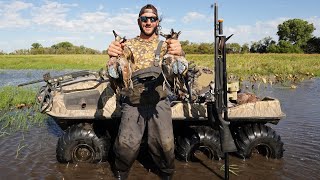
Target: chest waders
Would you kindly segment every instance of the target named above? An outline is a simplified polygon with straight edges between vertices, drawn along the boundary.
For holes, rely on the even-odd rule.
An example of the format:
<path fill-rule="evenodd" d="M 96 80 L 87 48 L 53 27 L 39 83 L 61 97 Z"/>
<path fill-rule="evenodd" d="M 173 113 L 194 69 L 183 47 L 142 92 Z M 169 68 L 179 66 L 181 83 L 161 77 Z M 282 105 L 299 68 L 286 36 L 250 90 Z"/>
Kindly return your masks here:
<path fill-rule="evenodd" d="M 138 70 L 138 71 L 133 72 L 132 76 L 133 88 L 132 92 L 131 94 L 124 97 L 124 102 L 125 102 L 131 105 L 154 105 L 161 100 L 165 99 L 167 97 L 167 93 L 163 86 L 165 79 L 164 75 L 163 75 L 161 66 L 159 65 L 160 59 L 161 48 L 164 41 L 160 41 L 155 52 L 155 55 L 154 60 L 150 67 Z"/>

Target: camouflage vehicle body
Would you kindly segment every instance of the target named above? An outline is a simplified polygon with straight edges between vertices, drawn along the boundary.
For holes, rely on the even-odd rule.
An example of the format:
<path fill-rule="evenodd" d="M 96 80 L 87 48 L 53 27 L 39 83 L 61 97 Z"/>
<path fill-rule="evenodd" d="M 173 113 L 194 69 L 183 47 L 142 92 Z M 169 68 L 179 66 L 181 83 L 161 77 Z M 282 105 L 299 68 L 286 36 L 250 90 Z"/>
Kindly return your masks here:
<path fill-rule="evenodd" d="M 59 138 L 57 146 L 57 160 L 60 162 L 97 162 L 107 160 L 110 148 L 117 133 L 118 126 L 121 116 L 121 109 L 119 97 L 113 90 L 109 81 L 104 72 L 81 71 L 85 73 L 77 77 L 72 77 L 72 79 L 67 79 L 68 75 L 52 78 L 40 90 L 38 94 L 38 100 L 40 104 L 40 111 L 52 117 L 65 132 L 65 134 Z M 249 158 L 254 148 L 258 148 L 265 155 L 272 158 L 282 158 L 283 144 L 278 135 L 269 127 L 264 124 L 269 123 L 277 124 L 284 114 L 281 110 L 280 102 L 276 99 L 268 97 L 256 101 L 239 104 L 237 100 L 239 88 L 238 82 L 228 83 L 228 97 L 231 103 L 228 109 L 228 115 L 231 123 L 230 128 L 235 139 L 240 157 Z M 207 81 L 203 82 L 203 80 L 214 75 L 202 73 L 203 75 L 198 78 L 201 83 L 208 83 L 207 85 L 198 83 L 198 88 L 202 89 L 193 102 L 182 100 L 172 101 L 171 105 L 174 128 L 174 132 L 176 139 L 176 148 L 177 158 L 186 161 L 193 160 L 193 152 L 205 148 L 209 149 L 211 159 L 220 159 L 224 157 L 221 147 L 219 129 L 215 124 L 217 123 L 214 119 L 210 118 L 208 102 L 214 101 L 213 90 L 214 83 Z M 265 145 L 261 145 L 261 139 L 266 139 Z M 247 144 L 243 145 L 244 140 L 247 140 Z M 258 142 L 254 147 L 249 147 Z"/>

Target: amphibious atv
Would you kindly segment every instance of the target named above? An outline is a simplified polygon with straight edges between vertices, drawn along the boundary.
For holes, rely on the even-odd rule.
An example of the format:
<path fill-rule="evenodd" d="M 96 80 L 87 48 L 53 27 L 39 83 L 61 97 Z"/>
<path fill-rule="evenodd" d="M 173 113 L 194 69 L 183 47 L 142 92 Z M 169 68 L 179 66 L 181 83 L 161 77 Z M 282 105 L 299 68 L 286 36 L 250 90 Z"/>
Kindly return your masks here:
<path fill-rule="evenodd" d="M 64 130 L 64 134 L 59 138 L 56 151 L 58 162 L 93 162 L 106 161 L 110 147 L 116 135 L 119 122 L 121 117 L 119 97 L 114 92 L 110 85 L 109 79 L 104 76 L 105 72 L 84 71 L 80 71 L 52 78 L 45 74 L 46 85 L 41 87 L 37 96 L 40 107 L 40 111 L 52 117 L 60 127 Z M 281 110 L 280 103 L 277 99 L 266 97 L 260 100 L 249 102 L 241 102 L 236 100 L 241 94 L 237 94 L 239 87 L 237 82 L 228 83 L 228 96 L 229 100 L 227 114 L 230 123 L 229 128 L 237 148 L 237 153 L 244 158 L 249 158 L 252 152 L 257 151 L 270 158 L 282 158 L 283 144 L 276 132 L 265 124 L 270 123 L 276 124 L 284 115 Z M 188 102 L 188 100 L 176 100 L 172 101 L 172 116 L 174 127 L 174 132 L 176 139 L 176 149 L 177 157 L 185 161 L 193 160 L 194 151 L 199 150 L 205 150 L 211 158 L 220 159 L 224 157 L 221 147 L 221 125 L 216 117 L 214 90 L 214 83 L 210 82 L 207 86 L 203 86 L 202 91 L 198 92 L 198 96 L 193 98 L 193 102 Z M 199 77 L 200 81 L 214 75 L 204 74 Z M 244 94 L 251 96 L 251 94 Z"/>
<path fill-rule="evenodd" d="M 225 43 L 229 39 L 222 35 L 222 22 L 215 24 L 215 65 L 214 74 L 204 74 L 198 78 L 193 78 L 193 82 L 198 83 L 199 91 L 186 93 L 186 98 L 173 98 L 171 103 L 176 147 L 176 157 L 184 161 L 190 161 L 195 159 L 194 152 L 198 150 L 205 152 L 209 158 L 216 159 L 224 158 L 227 152 L 236 152 L 241 158 L 249 158 L 254 151 L 270 158 L 281 158 L 283 154 L 283 143 L 280 138 L 272 128 L 265 124 L 269 123 L 276 124 L 285 116 L 281 109 L 279 100 L 269 97 L 252 100 L 253 94 L 239 94 L 239 82 L 227 83 Z M 48 74 L 44 75 L 45 86 L 41 88 L 37 96 L 40 106 L 40 111 L 52 117 L 65 133 L 58 140 L 56 151 L 57 160 L 62 163 L 83 162 L 95 162 L 106 161 L 117 132 L 119 123 L 121 117 L 119 96 L 114 92 L 104 70 L 98 72 L 90 71 L 79 71 L 53 78 Z M 204 83 L 199 83 L 201 78 L 210 80 Z M 190 75 L 195 74 L 194 69 L 190 68 Z M 244 96 L 251 96 L 244 100 Z M 30 84 L 38 81 L 25 83 Z"/>

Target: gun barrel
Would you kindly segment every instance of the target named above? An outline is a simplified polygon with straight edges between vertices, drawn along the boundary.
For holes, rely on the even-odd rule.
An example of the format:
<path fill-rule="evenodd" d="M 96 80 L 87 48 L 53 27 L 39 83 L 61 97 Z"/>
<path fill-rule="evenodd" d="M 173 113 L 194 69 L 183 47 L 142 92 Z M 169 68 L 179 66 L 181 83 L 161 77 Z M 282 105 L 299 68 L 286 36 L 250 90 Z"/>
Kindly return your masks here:
<path fill-rule="evenodd" d="M 18 87 L 24 86 L 37 83 L 42 82 L 44 82 L 44 80 L 42 79 L 38 80 L 36 80 L 25 83 L 18 84 Z"/>
<path fill-rule="evenodd" d="M 228 120 L 228 108 L 227 103 L 228 105 L 227 94 L 227 83 L 226 60 L 226 50 L 225 46 L 227 38 L 221 34 L 223 34 L 222 20 L 218 20 L 218 7 L 215 2 L 214 9 L 214 46 L 215 52 L 214 50 L 215 78 L 215 85 L 214 89 L 215 103 L 215 112 L 217 113 L 216 117 L 220 122 L 220 128 L 222 129 L 221 138 L 222 150 L 225 154 L 225 179 L 229 180 L 229 160 L 228 153 L 231 152 L 237 151 L 229 126 L 230 122 Z"/>
<path fill-rule="evenodd" d="M 50 84 L 58 82 L 60 82 L 76 78 L 82 76 L 90 75 L 91 74 L 98 75 L 98 73 L 96 72 L 92 72 L 88 70 L 84 70 L 80 71 L 69 73 L 66 74 L 53 77 L 51 77 L 49 73 L 47 73 L 43 75 L 43 79 L 36 80 L 20 84 L 18 84 L 18 87 L 28 85 L 37 83 L 42 82 L 46 82 Z"/>

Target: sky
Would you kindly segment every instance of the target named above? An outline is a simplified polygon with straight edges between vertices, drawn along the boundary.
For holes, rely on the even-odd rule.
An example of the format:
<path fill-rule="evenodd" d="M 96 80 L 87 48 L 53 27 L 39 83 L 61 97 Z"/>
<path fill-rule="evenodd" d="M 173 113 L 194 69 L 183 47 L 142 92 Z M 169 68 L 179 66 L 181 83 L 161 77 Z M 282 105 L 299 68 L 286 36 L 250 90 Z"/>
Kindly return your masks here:
<path fill-rule="evenodd" d="M 137 24 L 137 19 L 140 8 L 149 3 L 155 5 L 158 9 L 158 13 L 162 18 L 161 27 L 161 31 L 166 34 L 172 29 L 182 32 L 179 38 L 180 40 L 198 43 L 204 42 L 213 43 L 213 13 L 212 4 L 217 3 L 219 7 L 219 19 L 224 19 L 224 36 L 235 34 L 228 42 L 235 42 L 241 45 L 245 43 L 249 44 L 269 36 L 277 41 L 278 37 L 276 33 L 278 25 L 289 19 L 297 18 L 305 20 L 314 25 L 316 29 L 312 35 L 320 37 L 320 0 L 314 0 L 214 0 L 121 0 L 20 0 L 14 1 L 0 0 L 0 51 L 8 53 L 18 49 L 30 49 L 32 43 L 39 43 L 44 47 L 49 47 L 60 42 L 67 41 L 77 46 L 83 45 L 100 51 L 105 50 L 114 38 L 112 30 L 127 38 L 132 38 L 139 35 L 139 28 Z"/>

